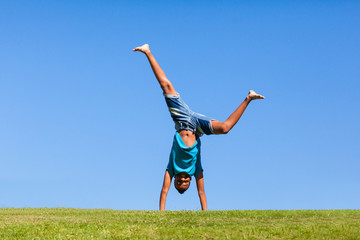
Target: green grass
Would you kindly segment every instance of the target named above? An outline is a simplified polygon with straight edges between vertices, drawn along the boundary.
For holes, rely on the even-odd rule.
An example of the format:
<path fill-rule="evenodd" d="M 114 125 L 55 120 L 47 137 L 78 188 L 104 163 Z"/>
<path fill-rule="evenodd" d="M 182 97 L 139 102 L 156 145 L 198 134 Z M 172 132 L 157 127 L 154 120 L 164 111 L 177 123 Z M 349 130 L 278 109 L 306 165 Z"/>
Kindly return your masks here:
<path fill-rule="evenodd" d="M 196 211 L 168 211 L 164 212 L 152 211 L 124 211 L 93 209 L 89 210 L 81 209 L 47 208 L 33 209 L 29 208 L 21 209 L 8 208 L 0 210 L 0 239 L 360 239 L 360 210 L 302 210 L 280 211 L 264 211 L 260 210 L 248 211 L 210 211 L 206 212 Z"/>

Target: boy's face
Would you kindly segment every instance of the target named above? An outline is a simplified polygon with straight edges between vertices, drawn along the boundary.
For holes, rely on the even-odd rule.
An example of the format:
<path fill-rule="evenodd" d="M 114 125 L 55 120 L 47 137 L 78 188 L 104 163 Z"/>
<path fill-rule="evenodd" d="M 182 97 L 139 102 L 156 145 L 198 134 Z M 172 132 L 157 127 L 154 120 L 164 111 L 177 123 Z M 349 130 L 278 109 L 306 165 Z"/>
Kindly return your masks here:
<path fill-rule="evenodd" d="M 178 189 L 185 191 L 189 188 L 191 179 L 191 176 L 186 173 L 183 172 L 178 174 L 175 177 L 175 187 Z"/>

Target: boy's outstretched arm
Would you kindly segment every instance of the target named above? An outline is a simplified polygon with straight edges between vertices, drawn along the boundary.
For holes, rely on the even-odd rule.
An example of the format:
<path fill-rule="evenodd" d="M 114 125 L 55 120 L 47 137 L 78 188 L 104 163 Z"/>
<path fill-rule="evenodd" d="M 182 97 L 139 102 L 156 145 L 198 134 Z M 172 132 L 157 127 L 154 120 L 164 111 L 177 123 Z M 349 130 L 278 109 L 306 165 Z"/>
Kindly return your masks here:
<path fill-rule="evenodd" d="M 207 209 L 207 202 L 205 193 L 204 186 L 203 172 L 201 171 L 196 178 L 196 181 L 198 193 L 199 196 L 202 209 L 202 210 L 206 211 Z"/>
<path fill-rule="evenodd" d="M 161 211 L 165 211 L 165 207 L 167 195 L 171 184 L 171 179 L 172 181 L 170 174 L 168 170 L 165 171 L 165 172 L 163 184 L 160 196 L 159 210 Z"/>

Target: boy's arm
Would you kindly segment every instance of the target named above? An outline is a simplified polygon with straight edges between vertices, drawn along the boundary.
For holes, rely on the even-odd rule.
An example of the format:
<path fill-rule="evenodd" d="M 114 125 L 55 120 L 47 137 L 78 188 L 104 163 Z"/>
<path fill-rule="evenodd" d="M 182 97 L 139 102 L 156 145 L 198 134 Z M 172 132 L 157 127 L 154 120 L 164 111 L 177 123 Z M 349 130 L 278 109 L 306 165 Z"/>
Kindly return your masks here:
<path fill-rule="evenodd" d="M 203 172 L 201 171 L 196 178 L 196 181 L 198 193 L 199 196 L 202 209 L 202 210 L 206 211 L 207 209 L 207 202 L 205 193 L 204 186 Z"/>
<path fill-rule="evenodd" d="M 169 189 L 171 184 L 171 179 L 172 181 L 170 174 L 168 170 L 166 170 L 164 177 L 163 185 L 162 188 L 160 196 L 159 210 L 161 211 L 165 211 L 165 207 L 166 199 L 168 192 Z"/>

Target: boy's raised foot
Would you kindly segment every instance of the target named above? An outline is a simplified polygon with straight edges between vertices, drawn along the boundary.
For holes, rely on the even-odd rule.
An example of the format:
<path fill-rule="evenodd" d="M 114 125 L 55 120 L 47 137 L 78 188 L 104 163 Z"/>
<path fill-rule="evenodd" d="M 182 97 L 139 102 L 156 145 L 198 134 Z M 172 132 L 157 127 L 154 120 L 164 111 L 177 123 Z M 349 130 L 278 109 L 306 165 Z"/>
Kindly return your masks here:
<path fill-rule="evenodd" d="M 249 100 L 262 99 L 266 98 L 265 97 L 261 95 L 256 93 L 255 91 L 251 90 L 250 90 L 247 97 Z"/>
<path fill-rule="evenodd" d="M 150 52 L 149 46 L 148 44 L 144 44 L 144 45 L 137 47 L 133 49 L 134 53 L 135 51 L 139 51 L 146 54 L 146 53 Z"/>

